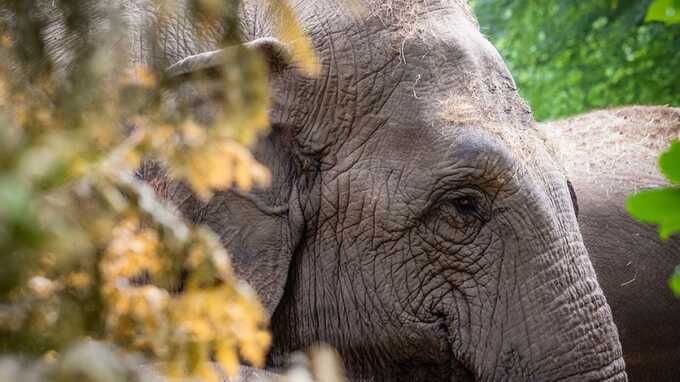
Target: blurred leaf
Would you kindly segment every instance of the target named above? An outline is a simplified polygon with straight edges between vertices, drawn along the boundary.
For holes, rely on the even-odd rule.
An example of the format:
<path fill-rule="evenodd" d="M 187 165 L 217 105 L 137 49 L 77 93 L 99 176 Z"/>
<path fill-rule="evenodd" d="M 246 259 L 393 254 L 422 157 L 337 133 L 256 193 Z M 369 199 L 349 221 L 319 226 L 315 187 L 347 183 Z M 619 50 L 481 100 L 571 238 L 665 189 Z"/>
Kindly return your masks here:
<path fill-rule="evenodd" d="M 30 206 L 32 197 L 30 188 L 25 183 L 14 177 L 0 177 L 0 218 L 7 219 L 10 221 L 17 221 L 24 220 L 27 216 Z"/>
<path fill-rule="evenodd" d="M 52 378 L 56 381 L 72 381 L 76 379 L 89 382 L 121 382 L 129 379 L 128 375 L 134 370 L 123 357 L 110 346 L 100 343 L 92 341 L 86 341 L 75 345 L 66 351 L 55 370 L 50 373 Z"/>
<path fill-rule="evenodd" d="M 657 21 L 663 22 L 669 24 L 676 24 L 680 23 L 680 1 L 676 0 L 654 0 L 648 10 L 645 19 L 646 22 Z"/>
<path fill-rule="evenodd" d="M 643 191 L 633 195 L 628 198 L 626 207 L 628 212 L 635 218 L 641 222 L 657 224 L 661 238 L 667 239 L 674 233 L 680 231 L 680 188 L 665 188 L 659 189 Z"/>
<path fill-rule="evenodd" d="M 680 266 L 679 266 L 669 280 L 669 284 L 671 289 L 678 298 L 680 298 Z"/>
<path fill-rule="evenodd" d="M 680 185 L 680 140 L 676 140 L 671 143 L 671 148 L 661 154 L 659 158 L 659 167 L 663 175 L 671 182 Z M 677 212 L 680 213 L 680 210 Z"/>
<path fill-rule="evenodd" d="M 663 239 L 667 239 L 674 233 L 680 231 L 680 187 L 669 187 L 643 191 L 630 196 L 627 201 L 627 209 L 630 215 L 638 220 L 645 223 L 659 224 L 659 234 Z M 661 154 L 659 158 L 659 166 L 662 173 L 666 176 L 669 181 L 677 184 L 680 183 L 680 141 L 674 140 L 669 149 Z"/>
<path fill-rule="evenodd" d="M 286 0 L 271 0 L 272 13 L 275 15 L 275 32 L 277 36 L 282 42 L 290 47 L 293 60 L 300 68 L 304 72 L 311 76 L 317 76 L 320 70 L 320 66 L 311 41 L 307 35 L 302 29 L 292 8 L 288 5 Z"/>

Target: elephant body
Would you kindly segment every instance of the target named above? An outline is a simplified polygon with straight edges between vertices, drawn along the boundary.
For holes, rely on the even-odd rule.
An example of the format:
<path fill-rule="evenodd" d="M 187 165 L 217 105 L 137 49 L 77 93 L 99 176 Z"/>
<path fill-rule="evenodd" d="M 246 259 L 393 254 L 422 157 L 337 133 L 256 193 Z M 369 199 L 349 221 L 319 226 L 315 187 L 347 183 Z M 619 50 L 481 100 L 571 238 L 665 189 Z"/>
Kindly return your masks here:
<path fill-rule="evenodd" d="M 270 66 L 272 132 L 258 141 L 254 155 L 272 171 L 272 186 L 264 190 L 220 192 L 204 203 L 181 182 L 169 179 L 155 165 L 144 166 L 139 174 L 191 221 L 212 227 L 232 255 L 235 271 L 255 288 L 270 314 L 273 344 L 266 366 L 273 369 L 284 367 L 289 354 L 321 341 L 335 347 L 343 358 L 349 379 L 357 381 L 558 381 L 623 381 L 627 379 L 617 330 L 582 240 L 566 179 L 496 49 L 483 37 L 467 3 L 463 0 L 377 1 L 301 0 L 292 5 L 318 56 L 321 70 L 316 78 L 302 73 L 286 53 L 289 42 L 279 41 L 273 32 L 274 15 L 265 2 L 252 0 L 241 4 L 242 34 L 248 48 L 260 51 Z M 195 30 L 182 1 L 165 2 L 179 6 L 160 14 L 151 1 L 120 1 L 128 21 L 130 62 L 171 69 L 183 89 L 173 96 L 177 105 L 191 105 L 203 121 L 205 111 L 221 106 L 194 84 L 194 72 L 219 69 L 221 24 Z M 54 38 L 49 45 L 57 54 L 66 43 Z"/>
<path fill-rule="evenodd" d="M 677 324 L 680 319 L 680 299 L 674 298 L 667 284 L 668 277 L 680 261 L 680 238 L 677 234 L 665 242 L 659 238 L 655 227 L 635 222 L 625 211 L 626 198 L 631 194 L 643 189 L 667 185 L 657 168 L 657 156 L 669 146 L 672 140 L 680 138 L 680 109 L 657 107 L 629 107 L 620 109 L 600 111 L 560 121 L 542 124 L 541 128 L 560 146 L 561 157 L 576 192 L 579 208 L 578 220 L 584 240 L 600 282 L 614 315 L 620 334 L 629 377 L 634 381 L 676 381 L 680 375 L 680 331 Z"/>

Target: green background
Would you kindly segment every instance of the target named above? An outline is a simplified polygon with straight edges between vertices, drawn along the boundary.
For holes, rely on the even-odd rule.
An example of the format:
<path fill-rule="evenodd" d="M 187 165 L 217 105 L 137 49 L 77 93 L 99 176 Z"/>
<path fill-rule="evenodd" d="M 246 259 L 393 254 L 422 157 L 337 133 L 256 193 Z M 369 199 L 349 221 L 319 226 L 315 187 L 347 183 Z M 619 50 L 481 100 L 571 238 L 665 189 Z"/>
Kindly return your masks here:
<path fill-rule="evenodd" d="M 680 0 L 590 0 L 586 1 L 558 0 L 474 0 L 473 4 L 483 33 L 493 42 L 507 61 L 523 96 L 528 100 L 538 120 L 554 119 L 592 110 L 627 104 L 646 104 L 680 106 L 680 23 Z"/>

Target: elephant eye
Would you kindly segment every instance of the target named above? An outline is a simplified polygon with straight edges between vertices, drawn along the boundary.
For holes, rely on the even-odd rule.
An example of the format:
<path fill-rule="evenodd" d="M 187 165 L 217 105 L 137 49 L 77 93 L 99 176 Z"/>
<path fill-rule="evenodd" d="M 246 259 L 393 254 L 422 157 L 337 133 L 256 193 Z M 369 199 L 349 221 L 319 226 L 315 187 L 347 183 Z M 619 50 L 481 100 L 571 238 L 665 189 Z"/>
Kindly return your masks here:
<path fill-rule="evenodd" d="M 478 214 L 479 210 L 478 202 L 475 197 L 470 195 L 461 196 L 456 198 L 452 201 L 452 205 L 459 214 L 468 216 Z"/>
<path fill-rule="evenodd" d="M 436 204 L 436 208 L 432 210 L 426 226 L 444 240 L 449 243 L 462 244 L 472 241 L 489 219 L 491 208 L 491 201 L 484 192 L 476 188 L 471 187 L 467 187 L 447 192 L 445 196 Z"/>
<path fill-rule="evenodd" d="M 477 189 L 469 188 L 457 190 L 450 195 L 446 203 L 444 203 L 441 209 L 446 219 L 451 226 L 459 228 L 474 225 L 476 221 L 484 223 L 489 220 L 491 207 L 488 199 L 484 193 Z"/>

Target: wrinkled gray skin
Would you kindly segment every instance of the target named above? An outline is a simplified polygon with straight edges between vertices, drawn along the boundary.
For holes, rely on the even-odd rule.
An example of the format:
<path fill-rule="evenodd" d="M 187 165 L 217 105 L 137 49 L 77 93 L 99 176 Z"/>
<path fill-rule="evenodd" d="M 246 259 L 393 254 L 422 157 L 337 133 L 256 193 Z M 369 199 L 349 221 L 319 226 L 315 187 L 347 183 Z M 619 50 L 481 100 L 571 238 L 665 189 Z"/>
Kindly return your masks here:
<path fill-rule="evenodd" d="M 257 144 L 257 157 L 273 170 L 273 186 L 265 191 L 220 193 L 207 204 L 200 203 L 180 184 L 167 181 L 151 167 L 140 173 L 191 220 L 212 226 L 233 255 L 235 268 L 259 293 L 270 314 L 274 341 L 267 367 L 280 368 L 290 352 L 323 340 L 339 350 L 351 380 L 422 381 L 521 381 L 625 381 L 624 361 L 611 312 L 597 281 L 578 228 L 566 179 L 535 129 L 530 111 L 519 96 L 511 76 L 495 48 L 482 36 L 466 5 L 459 1 L 423 1 L 363 2 L 367 12 L 349 11 L 343 1 L 298 1 L 294 7 L 318 52 L 322 70 L 318 78 L 307 78 L 286 61 L 279 42 L 256 40 L 271 36 L 272 23 L 259 1 L 246 4 L 243 15 L 245 39 L 270 58 L 273 99 L 271 133 Z M 186 57 L 216 49 L 220 27 L 195 33 L 182 13 L 163 19 L 157 45 L 143 44 L 142 32 L 159 19 L 142 1 L 124 3 L 130 18 L 132 60 L 164 68 Z M 176 101 L 190 103 L 203 112 L 211 107 L 210 97 L 199 97 L 188 78 Z"/>
<path fill-rule="evenodd" d="M 657 169 L 657 154 L 666 149 L 672 140 L 680 138 L 680 109 L 649 107 L 630 107 L 616 110 L 596 112 L 561 121 L 541 125 L 560 147 L 578 199 L 579 210 L 578 219 L 582 234 L 599 280 L 612 310 L 620 334 L 628 376 L 633 381 L 677 381 L 680 374 L 680 300 L 673 297 L 666 280 L 680 260 L 680 236 L 676 235 L 666 241 L 660 240 L 654 226 L 637 223 L 625 212 L 625 201 L 628 195 L 639 190 L 666 184 Z"/>

